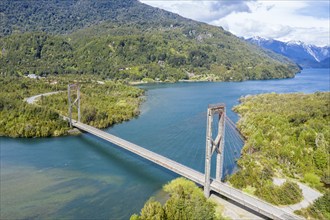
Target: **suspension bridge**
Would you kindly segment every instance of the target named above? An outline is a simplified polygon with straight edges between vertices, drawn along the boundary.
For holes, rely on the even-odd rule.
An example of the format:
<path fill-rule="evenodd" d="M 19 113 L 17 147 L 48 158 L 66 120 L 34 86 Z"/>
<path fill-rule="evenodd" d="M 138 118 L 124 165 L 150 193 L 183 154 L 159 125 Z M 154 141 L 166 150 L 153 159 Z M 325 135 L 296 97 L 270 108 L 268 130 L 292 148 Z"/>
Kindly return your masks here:
<path fill-rule="evenodd" d="M 209 197 L 211 192 L 215 192 L 225 197 L 238 203 L 243 206 L 256 212 L 268 218 L 286 220 L 286 219 L 295 220 L 304 219 L 278 207 L 236 189 L 221 181 L 223 173 L 223 167 L 225 140 L 225 133 L 228 134 L 225 130 L 230 128 L 230 132 L 237 138 L 243 140 L 235 126 L 235 125 L 226 115 L 224 104 L 209 105 L 207 112 L 207 122 L 205 164 L 205 174 L 184 165 L 125 140 L 116 136 L 80 122 L 80 88 L 75 84 L 68 86 L 69 117 L 64 118 L 69 121 L 71 127 L 75 127 L 98 137 L 139 156 L 184 177 L 191 180 L 204 187 L 204 193 L 206 197 Z M 216 153 L 216 178 L 211 177 L 212 154 Z M 72 108 L 76 105 L 78 112 L 78 120 L 72 120 Z M 73 102 L 71 95 L 71 89 L 77 89 L 76 98 Z M 215 133 L 218 134 L 214 137 L 213 137 Z"/>

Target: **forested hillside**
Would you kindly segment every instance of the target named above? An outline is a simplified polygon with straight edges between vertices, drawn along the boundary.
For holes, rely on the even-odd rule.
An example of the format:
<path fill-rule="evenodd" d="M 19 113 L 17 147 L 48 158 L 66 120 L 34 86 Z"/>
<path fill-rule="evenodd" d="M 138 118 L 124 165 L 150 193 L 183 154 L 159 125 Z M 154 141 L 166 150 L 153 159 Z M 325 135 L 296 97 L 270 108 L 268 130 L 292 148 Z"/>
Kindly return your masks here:
<path fill-rule="evenodd" d="M 134 17 L 128 16 L 130 11 L 134 12 L 135 8 L 142 5 L 135 0 L 126 0 L 122 1 L 114 0 L 101 0 L 97 1 L 81 0 L 9 0 L 2 0 L 0 3 L 1 36 L 8 35 L 13 33 L 36 32 L 45 32 L 53 34 L 66 34 L 82 28 L 100 23 L 107 20 L 115 20 L 121 22 L 127 21 L 128 18 L 134 20 Z M 157 16 L 162 17 L 162 11 L 158 10 Z M 148 16 L 146 11 L 141 17 Z"/>
<path fill-rule="evenodd" d="M 294 199 L 297 195 L 289 193 L 296 187 L 291 186 L 283 192 L 272 184 L 272 177 L 286 177 L 296 179 L 322 191 L 329 187 L 330 181 L 329 173 L 330 137 L 330 131 L 329 126 L 330 116 L 329 107 L 330 93 L 318 93 L 312 94 L 268 94 L 253 96 L 248 96 L 241 99 L 241 104 L 233 109 L 242 116 L 237 125 L 246 138 L 242 156 L 238 161 L 238 165 L 242 168 L 229 179 L 234 186 L 251 192 L 272 203 L 279 204 L 288 199 Z"/>
<path fill-rule="evenodd" d="M 17 0 L 19 1 L 3 0 L 0 4 L 1 27 L 3 27 L 0 40 L 0 73 L 5 74 L 22 74 L 35 73 L 39 75 L 71 73 L 95 74 L 112 79 L 174 81 L 182 79 L 236 81 L 240 80 L 280 78 L 293 77 L 299 70 L 297 66 L 284 58 L 249 44 L 220 28 L 183 18 L 175 14 L 151 7 L 134 0 L 117 1 L 113 0 L 91 1 L 74 0 L 64 1 L 49 0 L 29 1 Z"/>

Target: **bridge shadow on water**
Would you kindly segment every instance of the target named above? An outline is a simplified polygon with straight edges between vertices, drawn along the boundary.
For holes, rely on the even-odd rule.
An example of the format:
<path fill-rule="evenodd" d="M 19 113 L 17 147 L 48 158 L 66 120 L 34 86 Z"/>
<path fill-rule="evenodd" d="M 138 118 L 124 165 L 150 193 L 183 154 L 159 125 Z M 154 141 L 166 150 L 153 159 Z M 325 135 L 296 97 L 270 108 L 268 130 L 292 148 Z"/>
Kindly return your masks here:
<path fill-rule="evenodd" d="M 165 183 L 174 178 L 179 177 L 177 174 L 167 169 L 137 155 L 105 140 L 88 133 L 84 133 L 81 138 L 91 143 L 87 145 L 92 150 L 113 163 L 118 164 L 118 166 L 125 170 L 131 175 L 133 175 L 137 178 L 149 181 Z M 237 169 L 236 160 L 240 155 L 240 151 L 244 144 L 244 142 L 235 125 L 229 118 L 226 122 L 225 137 L 226 137 L 225 142 L 223 170 L 222 180 L 225 180 L 227 176 L 233 174 Z M 213 155 L 211 175 L 215 179 L 215 155 Z M 197 171 L 204 173 L 204 164 L 199 164 Z M 200 161 L 204 161 L 204 152 L 202 152 Z M 178 163 L 182 162 L 175 159 Z M 194 169 L 195 167 L 187 165 Z M 111 145 L 111 149 L 107 147 Z M 213 130 L 217 132 L 217 129 Z"/>
<path fill-rule="evenodd" d="M 113 164 L 113 163 L 117 164 L 117 165 L 131 176 L 134 176 L 134 178 L 142 179 L 143 181 L 148 182 L 158 183 L 162 185 L 171 180 L 181 176 L 167 169 L 137 155 L 133 153 L 121 148 L 116 145 L 87 133 L 84 133 L 81 137 L 84 141 L 88 143 L 87 145 L 89 149 L 96 153 Z"/>

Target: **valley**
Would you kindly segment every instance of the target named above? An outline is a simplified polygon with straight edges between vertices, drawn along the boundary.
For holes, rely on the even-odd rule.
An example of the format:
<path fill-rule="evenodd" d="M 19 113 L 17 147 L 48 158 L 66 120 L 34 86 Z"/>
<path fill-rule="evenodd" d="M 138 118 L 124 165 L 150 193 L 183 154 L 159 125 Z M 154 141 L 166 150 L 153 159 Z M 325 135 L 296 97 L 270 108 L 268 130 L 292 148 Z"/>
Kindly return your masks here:
<path fill-rule="evenodd" d="M 199 1 L 198 15 L 205 18 L 197 21 L 178 15 L 187 10 L 179 5 L 190 3 L 192 11 L 196 2 L 163 2 L 177 9 L 174 13 L 145 4 L 137 0 L 37 0 L 1 0 L 0 5 L 0 167 L 1 219 L 125 219 L 140 220 L 153 218 L 162 219 L 223 219 L 228 207 L 238 212 L 228 216 L 234 218 L 245 212 L 231 207 L 240 204 L 248 211 L 255 210 L 258 218 L 301 218 L 330 219 L 329 182 L 329 75 L 329 46 L 320 47 L 298 41 L 285 42 L 258 37 L 246 39 L 231 31 L 230 20 L 221 20 L 228 17 L 256 15 L 261 11 L 265 13 L 289 12 L 280 7 L 291 2 L 277 2 L 272 5 L 264 1 Z M 245 19 L 236 23 L 242 31 L 278 32 L 292 37 L 300 27 L 292 27 L 289 20 L 279 26 L 268 26 L 259 21 Z M 81 131 L 75 132 L 62 117 L 68 115 L 68 106 L 71 101 L 81 103 Z M 217 118 L 207 116 L 208 106 L 215 103 L 223 103 L 221 113 L 222 125 L 207 127 L 205 123 Z M 227 207 L 217 206 L 208 198 L 210 193 L 207 182 L 215 177 L 212 196 L 225 197 Z M 132 152 L 142 155 L 159 155 L 152 158 L 140 157 L 119 148 L 120 144 L 109 139 L 128 143 Z M 191 179 L 200 185 L 178 177 L 183 174 L 172 167 L 184 167 Z M 221 174 L 215 168 L 209 152 L 217 151 Z M 301 3 L 298 10 L 290 14 L 311 17 L 302 7 L 308 3 Z M 71 84 L 79 85 L 79 92 L 74 90 L 68 97 L 67 88 Z M 222 130 L 222 135 L 213 140 L 212 134 Z M 78 118 L 77 107 L 73 107 L 73 119 Z M 324 18 L 318 18 L 319 30 L 323 30 L 321 25 Z M 96 138 L 93 134 L 102 134 L 105 139 Z M 207 129 L 207 143 L 205 152 L 205 133 Z M 204 184 L 204 196 L 201 189 Z M 289 8 L 297 7 L 294 3 Z"/>

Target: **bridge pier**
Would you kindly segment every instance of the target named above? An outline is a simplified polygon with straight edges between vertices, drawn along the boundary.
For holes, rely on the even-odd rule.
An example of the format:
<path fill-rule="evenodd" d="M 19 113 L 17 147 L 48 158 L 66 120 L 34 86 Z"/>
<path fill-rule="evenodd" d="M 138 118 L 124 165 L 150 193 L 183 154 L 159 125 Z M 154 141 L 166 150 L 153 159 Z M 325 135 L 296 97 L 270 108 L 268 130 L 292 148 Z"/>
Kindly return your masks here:
<path fill-rule="evenodd" d="M 216 164 L 216 180 L 221 181 L 223 170 L 223 159 L 224 137 L 225 125 L 224 127 L 225 121 L 225 104 L 218 104 L 216 105 L 209 105 L 207 112 L 206 142 L 205 165 L 205 175 L 204 194 L 207 199 L 210 195 L 211 175 L 211 162 L 214 151 L 217 153 Z M 217 135 L 215 139 L 212 138 L 212 130 L 214 115 L 218 113 L 218 124 Z"/>
<path fill-rule="evenodd" d="M 68 101 L 69 119 L 70 126 L 72 129 L 72 108 L 73 106 L 77 106 L 78 116 L 78 122 L 80 122 L 81 115 L 80 110 L 80 88 L 79 84 L 69 84 L 68 87 Z M 72 101 L 71 96 L 71 91 L 72 89 L 76 89 L 76 98 L 73 103 Z"/>
<path fill-rule="evenodd" d="M 225 131 L 225 125 L 224 127 L 225 119 L 225 114 L 226 116 L 225 109 L 224 109 L 222 113 L 220 113 L 219 112 L 219 117 L 220 117 L 218 129 L 218 134 L 221 137 L 219 145 L 216 149 L 217 154 L 216 173 L 216 180 L 220 182 L 223 175 L 223 171 L 224 149 Z M 221 117 L 220 115 L 221 114 Z"/>

